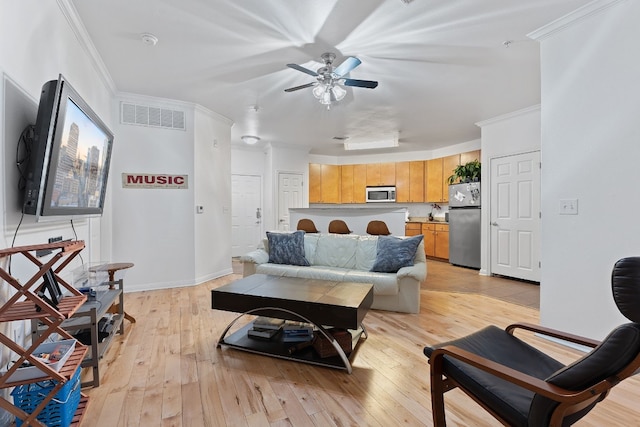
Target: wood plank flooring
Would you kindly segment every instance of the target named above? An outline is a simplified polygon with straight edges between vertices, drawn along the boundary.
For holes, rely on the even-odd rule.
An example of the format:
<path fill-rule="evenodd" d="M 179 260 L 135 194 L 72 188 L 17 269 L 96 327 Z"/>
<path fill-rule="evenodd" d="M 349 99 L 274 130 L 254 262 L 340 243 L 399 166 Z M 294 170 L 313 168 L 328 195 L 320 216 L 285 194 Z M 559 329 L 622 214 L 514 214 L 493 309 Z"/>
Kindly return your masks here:
<path fill-rule="evenodd" d="M 217 349 L 215 345 L 222 331 L 236 315 L 210 309 L 210 290 L 241 277 L 234 274 L 197 286 L 177 289 L 130 293 L 125 294 L 125 307 L 137 320 L 137 324 L 126 323 L 126 335 L 117 338 L 101 363 L 101 386 L 83 391 L 91 397 L 82 426 L 89 426 L 382 426 L 431 426 L 428 363 L 422 352 L 424 346 L 464 335 L 490 324 L 503 327 L 515 320 L 538 323 L 538 309 L 527 305 L 537 304 L 533 285 L 501 279 L 479 277 L 475 271 L 429 261 L 429 275 L 421 290 L 421 313 L 414 315 L 371 310 L 364 321 L 370 337 L 359 346 L 353 362 L 353 375 L 340 371 L 260 356 L 227 348 Z M 640 426 L 640 379 L 633 378 L 615 388 L 607 399 L 576 426 Z M 460 391 L 455 389 L 445 396 L 449 426 L 498 426 L 496 422 Z M 578 356 L 577 352 L 531 336 L 529 340 L 566 363 Z M 500 300 L 486 293 L 499 294 Z M 447 283 L 456 284 L 448 290 Z"/>

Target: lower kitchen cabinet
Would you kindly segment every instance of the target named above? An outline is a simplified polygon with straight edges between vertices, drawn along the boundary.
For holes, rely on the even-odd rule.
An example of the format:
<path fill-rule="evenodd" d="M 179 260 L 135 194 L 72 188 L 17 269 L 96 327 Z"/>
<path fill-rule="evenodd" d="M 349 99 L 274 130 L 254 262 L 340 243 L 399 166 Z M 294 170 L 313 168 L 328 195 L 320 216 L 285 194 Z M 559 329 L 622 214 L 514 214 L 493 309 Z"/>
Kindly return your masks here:
<path fill-rule="evenodd" d="M 449 225 L 447 224 L 423 223 L 421 229 L 424 238 L 425 254 L 426 256 L 448 260 L 449 256 Z"/>
<path fill-rule="evenodd" d="M 415 236 L 421 234 L 422 234 L 422 224 L 418 222 L 409 222 L 405 224 L 405 235 L 408 236 Z"/>

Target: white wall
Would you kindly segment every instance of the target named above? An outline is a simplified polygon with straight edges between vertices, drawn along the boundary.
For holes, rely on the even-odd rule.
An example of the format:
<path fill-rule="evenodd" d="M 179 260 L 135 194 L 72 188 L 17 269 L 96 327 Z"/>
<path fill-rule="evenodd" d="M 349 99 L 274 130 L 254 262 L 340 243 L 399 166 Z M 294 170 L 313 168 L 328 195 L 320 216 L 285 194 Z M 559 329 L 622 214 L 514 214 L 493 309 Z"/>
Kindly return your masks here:
<path fill-rule="evenodd" d="M 545 325 L 600 339 L 614 326 L 626 320 L 618 313 L 611 296 L 610 276 L 613 263 L 621 257 L 640 255 L 638 209 L 638 160 L 640 156 L 640 129 L 637 124 L 640 113 L 640 59 L 636 54 L 640 37 L 640 1 L 597 1 L 573 16 L 575 21 L 566 20 L 542 30 L 535 35 L 541 42 L 542 100 L 542 253 L 541 322 Z M 578 215 L 558 215 L 559 199 L 578 198 Z"/>
<path fill-rule="evenodd" d="M 114 107 L 118 109 L 121 101 L 163 108 L 185 111 L 186 131 L 124 124 L 117 123 L 114 130 L 116 137 L 111 168 L 113 187 L 112 191 L 113 209 L 113 249 L 112 260 L 116 262 L 132 262 L 136 266 L 126 272 L 126 286 L 128 290 L 156 288 L 186 285 L 194 283 L 194 254 L 193 239 L 195 226 L 194 165 L 194 107 L 190 105 L 157 100 L 153 98 L 128 95 L 119 98 Z M 188 189 L 158 189 L 122 188 L 122 173 L 188 175 Z"/>
<path fill-rule="evenodd" d="M 87 247 L 66 271 L 79 266 L 81 262 L 130 261 L 136 265 L 126 273 L 126 290 L 186 285 L 231 272 L 230 247 L 230 121 L 203 109 L 196 111 L 197 106 L 174 101 L 124 94 L 116 95 L 116 90 L 69 0 L 53 2 L 0 0 L 0 70 L 2 77 L 0 113 L 1 121 L 0 136 L 2 140 L 0 169 L 2 197 L 0 246 L 9 247 L 20 218 L 21 193 L 17 190 L 18 177 L 15 167 L 15 150 L 20 133 L 26 125 L 34 123 L 41 87 L 46 80 L 56 79 L 61 72 L 114 132 L 115 136 L 105 214 L 100 219 L 74 220 L 75 234 L 68 221 L 37 225 L 29 215 L 25 217 L 16 238 L 15 245 L 46 243 L 48 237 L 78 238 L 86 241 Z M 187 131 L 180 131 L 119 124 L 119 100 L 134 100 L 158 106 L 169 105 L 186 111 Z M 120 176 L 124 172 L 188 174 L 189 190 L 123 190 Z M 28 274 L 28 265 L 14 257 L 13 271 L 18 277 Z M 196 195 L 207 211 L 195 218 Z M 215 152 L 210 150 L 212 139 L 218 138 L 219 144 Z M 215 250 L 211 248 L 213 239 L 216 243 Z"/>
<path fill-rule="evenodd" d="M 103 219 L 81 220 L 74 221 L 75 234 L 68 221 L 43 224 L 35 222 L 33 216 L 25 216 L 17 233 L 22 201 L 22 192 L 17 188 L 18 177 L 15 161 L 16 146 L 21 132 L 28 124 L 34 124 L 42 85 L 49 80 L 56 79 L 61 72 L 107 125 L 113 128 L 113 118 L 111 114 L 112 88 L 97 71 L 98 65 L 85 45 L 80 42 L 70 25 L 58 2 L 43 2 L 36 0 L 0 0 L 0 159 L 0 186 L 1 190 L 0 209 L 0 248 L 10 247 L 15 233 L 15 246 L 47 243 L 47 238 L 55 236 L 85 240 L 87 247 L 82 253 L 82 258 L 76 258 L 66 271 L 79 267 L 81 261 L 87 262 L 102 259 L 101 246 L 108 248 L 110 238 L 101 234 Z M 36 267 L 21 256 L 13 256 L 11 267 L 12 275 L 21 280 L 28 279 Z M 24 336 L 24 322 L 13 322 L 12 331 L 6 329 L 7 323 L 1 324 L 2 332 L 21 341 Z M 1 349 L 0 364 L 4 366 L 10 357 L 5 346 Z M 8 285 L 0 283 L 0 303 L 6 299 Z M 0 425 L 7 423 L 7 416 L 0 411 Z M 0 260 L 4 269 L 8 268 L 7 257 Z M 109 193 L 106 199 L 108 211 L 110 204 Z"/>
<path fill-rule="evenodd" d="M 203 214 L 195 214 L 194 246 L 195 272 L 195 281 L 198 283 L 231 273 L 231 162 L 231 152 L 230 143 L 232 122 L 204 108 L 198 107 L 195 112 L 195 177 L 194 181 L 195 195 L 195 205 L 204 206 Z M 196 206 L 191 206 L 193 213 Z"/>
<path fill-rule="evenodd" d="M 0 236 L 0 246 L 5 247 L 10 245 L 20 220 L 22 194 L 17 188 L 18 175 L 15 165 L 15 152 L 20 133 L 26 125 L 35 123 L 35 116 L 42 86 L 48 80 L 56 79 L 61 72 L 109 127 L 113 128 L 113 118 L 111 114 L 111 104 L 112 88 L 97 71 L 98 65 L 86 45 L 80 42 L 57 2 L 41 2 L 30 0 L 17 2 L 2 0 L 0 19 L 0 70 L 3 74 L 1 93 L 2 97 L 1 112 L 2 122 L 0 132 L 2 147 L 0 151 L 3 160 L 0 164 L 2 180 L 2 206 L 0 217 L 3 232 Z M 74 220 L 75 234 L 68 221 L 44 224 L 35 224 L 34 217 L 25 216 L 15 241 L 16 245 L 46 243 L 48 237 L 61 235 L 64 239 L 77 237 L 86 241 L 87 247 L 83 252 L 84 261 L 100 260 L 101 256 L 101 242 L 108 248 L 110 239 L 100 235 L 101 219 Z M 16 257 L 15 262 L 16 274 L 23 274 L 20 269 L 21 262 Z M 107 194 L 106 203 L 109 210 L 110 198 Z M 73 265 L 79 265 L 79 258 Z"/>
<path fill-rule="evenodd" d="M 491 275 L 490 254 L 490 200 L 491 178 L 490 170 L 491 160 L 496 158 L 540 150 L 541 142 L 541 122 L 540 105 L 527 108 L 477 123 L 481 128 L 481 138 L 482 144 L 481 161 L 483 166 L 481 185 L 481 194 L 488 195 L 482 198 L 483 205 L 481 223 L 481 262 L 480 275 Z"/>

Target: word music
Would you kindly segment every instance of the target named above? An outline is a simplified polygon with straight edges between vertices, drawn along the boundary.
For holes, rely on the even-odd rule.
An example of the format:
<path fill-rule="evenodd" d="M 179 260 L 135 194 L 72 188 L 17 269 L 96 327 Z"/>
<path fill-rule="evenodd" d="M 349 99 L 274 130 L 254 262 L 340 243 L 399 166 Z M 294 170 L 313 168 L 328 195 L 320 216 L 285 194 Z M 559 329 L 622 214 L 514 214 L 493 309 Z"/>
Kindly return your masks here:
<path fill-rule="evenodd" d="M 160 188 L 183 189 L 188 188 L 188 175 L 149 174 L 129 173 L 122 173 L 122 184 L 123 188 Z"/>

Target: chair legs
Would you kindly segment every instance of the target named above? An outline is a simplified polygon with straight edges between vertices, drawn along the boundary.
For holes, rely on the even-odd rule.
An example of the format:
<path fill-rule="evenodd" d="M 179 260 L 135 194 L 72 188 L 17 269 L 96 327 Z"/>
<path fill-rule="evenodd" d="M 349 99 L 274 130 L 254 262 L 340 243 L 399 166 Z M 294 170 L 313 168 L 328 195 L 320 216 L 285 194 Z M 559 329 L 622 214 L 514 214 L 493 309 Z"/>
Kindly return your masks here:
<path fill-rule="evenodd" d="M 445 427 L 446 425 L 444 402 L 444 394 L 447 388 L 443 379 L 442 370 L 443 357 L 436 357 L 429 361 L 431 365 L 430 370 L 431 398 L 434 427 Z"/>

